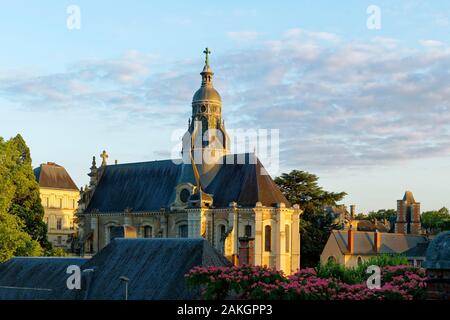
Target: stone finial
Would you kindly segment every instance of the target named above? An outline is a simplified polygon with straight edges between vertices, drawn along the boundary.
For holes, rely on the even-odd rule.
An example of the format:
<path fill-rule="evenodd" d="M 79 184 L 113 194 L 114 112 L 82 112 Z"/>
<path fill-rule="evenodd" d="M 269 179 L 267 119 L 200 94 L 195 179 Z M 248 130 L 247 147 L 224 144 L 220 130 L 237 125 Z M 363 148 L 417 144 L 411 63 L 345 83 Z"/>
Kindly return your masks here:
<path fill-rule="evenodd" d="M 233 207 L 233 208 L 237 207 L 237 203 L 233 201 L 234 202 L 230 202 L 229 205 L 229 207 Z"/>
<path fill-rule="evenodd" d="M 301 208 L 300 207 L 298 204 L 295 204 L 294 203 L 293 208 L 297 210 Z"/>
<path fill-rule="evenodd" d="M 260 202 L 258 202 L 254 205 L 257 207 L 263 207 L 263 204 Z"/>
<path fill-rule="evenodd" d="M 96 168 L 96 158 L 94 155 L 92 159 L 92 164 L 91 169 L 94 168 Z"/>
<path fill-rule="evenodd" d="M 102 167 L 107 165 L 107 160 L 109 156 L 104 149 L 103 151 L 100 155 L 100 156 L 102 159 L 102 163 L 101 165 Z"/>

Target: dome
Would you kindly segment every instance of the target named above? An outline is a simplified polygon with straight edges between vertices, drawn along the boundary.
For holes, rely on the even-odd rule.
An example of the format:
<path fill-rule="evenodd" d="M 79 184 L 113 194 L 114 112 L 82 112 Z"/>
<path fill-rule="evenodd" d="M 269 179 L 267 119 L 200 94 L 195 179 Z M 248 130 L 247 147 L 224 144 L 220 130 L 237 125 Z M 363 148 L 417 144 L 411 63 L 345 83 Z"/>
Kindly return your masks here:
<path fill-rule="evenodd" d="M 197 90 L 193 97 L 193 102 L 204 100 L 212 100 L 221 102 L 221 98 L 220 95 L 214 87 L 210 86 L 203 86 L 198 90 Z"/>
<path fill-rule="evenodd" d="M 427 250 L 426 257 L 426 269 L 450 269 L 450 231 L 446 231 L 448 232 L 443 232 L 436 236 L 431 242 Z"/>

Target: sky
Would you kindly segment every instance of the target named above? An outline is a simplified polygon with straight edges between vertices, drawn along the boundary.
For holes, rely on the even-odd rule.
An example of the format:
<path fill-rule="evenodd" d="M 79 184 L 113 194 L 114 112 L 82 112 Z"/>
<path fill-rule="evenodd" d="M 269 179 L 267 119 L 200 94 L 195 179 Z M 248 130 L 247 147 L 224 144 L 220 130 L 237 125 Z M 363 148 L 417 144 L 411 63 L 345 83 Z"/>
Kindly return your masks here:
<path fill-rule="evenodd" d="M 214 84 L 222 96 L 223 114 L 227 128 L 279 129 L 280 138 L 280 166 L 273 176 L 295 169 L 316 173 L 320 178 L 319 183 L 326 190 L 348 192 L 343 204 L 355 204 L 360 212 L 394 207 L 406 190 L 411 190 L 425 211 L 450 205 L 450 2 L 446 1 L 276 1 L 46 1 L 0 0 L 0 136 L 7 138 L 21 133 L 30 147 L 34 166 L 50 161 L 63 165 L 80 187 L 87 183 L 92 158 L 107 149 L 110 162 L 116 160 L 120 163 L 156 160 L 170 157 L 177 142 L 173 132 L 186 129 L 191 110 L 192 95 L 199 86 L 205 46 L 211 49 L 210 63 L 215 73 Z M 80 29 L 68 29 L 67 20 L 73 16 L 66 11 L 73 4 L 80 9 Z M 379 28 L 371 28 L 374 16 L 373 5 L 379 10 Z"/>

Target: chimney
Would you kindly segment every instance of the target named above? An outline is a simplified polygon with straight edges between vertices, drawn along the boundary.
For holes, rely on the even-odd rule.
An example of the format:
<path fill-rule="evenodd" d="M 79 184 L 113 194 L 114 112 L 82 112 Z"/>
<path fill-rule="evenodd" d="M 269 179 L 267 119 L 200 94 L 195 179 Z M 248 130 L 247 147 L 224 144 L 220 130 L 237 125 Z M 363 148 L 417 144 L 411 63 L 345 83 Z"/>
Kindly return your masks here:
<path fill-rule="evenodd" d="M 354 233 L 352 229 L 352 228 L 351 224 L 350 227 L 348 231 L 348 250 L 350 254 L 353 254 L 354 252 Z"/>
<path fill-rule="evenodd" d="M 377 229 L 374 233 L 374 237 L 373 250 L 378 254 L 380 253 L 381 241 L 381 234 Z"/>
<path fill-rule="evenodd" d="M 356 212 L 356 205 L 350 205 L 350 213 L 352 220 L 355 216 Z"/>

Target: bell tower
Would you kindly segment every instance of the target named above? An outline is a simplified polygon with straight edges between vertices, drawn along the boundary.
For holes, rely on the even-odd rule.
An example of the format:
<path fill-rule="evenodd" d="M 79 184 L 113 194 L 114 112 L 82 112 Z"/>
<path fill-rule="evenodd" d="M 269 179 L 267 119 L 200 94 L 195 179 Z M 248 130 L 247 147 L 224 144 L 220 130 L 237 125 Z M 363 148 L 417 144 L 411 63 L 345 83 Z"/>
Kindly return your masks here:
<path fill-rule="evenodd" d="M 222 103 L 220 95 L 213 85 L 213 72 L 209 64 L 209 56 L 211 52 L 207 47 L 203 52 L 205 55 L 205 64 L 200 74 L 202 78 L 201 86 L 194 95 L 192 101 L 192 115 L 188 124 L 188 129 L 183 138 L 183 145 L 182 154 L 184 163 L 190 163 L 190 156 L 192 155 L 196 164 L 201 165 L 199 169 L 202 180 L 206 178 L 205 175 L 212 170 L 215 165 L 222 157 L 230 152 L 229 140 L 222 117 Z"/>

